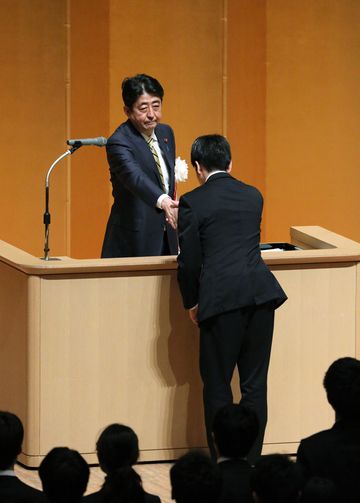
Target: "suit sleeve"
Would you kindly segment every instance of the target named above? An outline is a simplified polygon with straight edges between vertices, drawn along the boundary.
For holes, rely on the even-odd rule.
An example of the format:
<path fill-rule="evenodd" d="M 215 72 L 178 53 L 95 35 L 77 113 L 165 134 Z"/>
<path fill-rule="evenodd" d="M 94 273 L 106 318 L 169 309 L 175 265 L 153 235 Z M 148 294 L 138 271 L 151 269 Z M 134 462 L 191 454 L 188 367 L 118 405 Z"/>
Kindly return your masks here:
<path fill-rule="evenodd" d="M 307 450 L 305 445 L 304 447 L 304 440 L 302 440 L 299 445 L 297 453 L 297 458 L 296 456 L 297 463 L 300 467 L 305 477 L 309 477 L 314 474 L 311 473 L 311 468 L 307 454 Z"/>
<path fill-rule="evenodd" d="M 117 141 L 107 146 L 107 155 L 110 168 L 111 176 L 113 178 L 122 184 L 133 194 L 138 197 L 150 206 L 155 207 L 159 196 L 165 192 L 161 189 L 157 184 L 151 180 L 140 166 L 136 158 L 133 148 L 128 145 L 124 142 Z"/>
<path fill-rule="evenodd" d="M 179 285 L 183 300 L 184 308 L 189 309 L 198 304 L 199 296 L 199 283 L 202 266 L 202 259 L 201 242 L 200 238 L 198 220 L 196 215 L 189 204 L 184 197 L 181 197 L 179 203 L 178 226 L 178 232 L 180 252 L 178 258 L 178 271 L 177 275 Z"/>

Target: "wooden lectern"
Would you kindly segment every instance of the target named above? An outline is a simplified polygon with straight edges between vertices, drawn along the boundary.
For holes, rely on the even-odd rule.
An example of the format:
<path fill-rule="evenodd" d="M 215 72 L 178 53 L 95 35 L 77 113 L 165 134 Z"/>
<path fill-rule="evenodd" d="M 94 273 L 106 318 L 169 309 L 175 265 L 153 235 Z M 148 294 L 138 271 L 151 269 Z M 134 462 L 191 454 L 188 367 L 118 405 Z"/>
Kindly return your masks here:
<path fill-rule="evenodd" d="M 96 463 L 95 442 L 100 430 L 113 421 L 130 425 L 139 435 L 142 461 L 175 459 L 190 447 L 206 448 L 203 420 L 201 383 L 198 368 L 198 333 L 183 309 L 176 279 L 176 257 L 78 260 L 65 257 L 55 261 L 43 261 L 4 242 L 0 242 L 0 380 L 0 409 L 15 412 L 25 424 L 25 440 L 20 461 L 30 467 L 38 466 L 45 454 L 54 446 L 67 446 L 79 450 L 89 463 Z M 269 379 L 269 419 L 263 452 L 295 452 L 300 438 L 332 425 L 333 415 L 322 387 L 323 376 L 330 363 L 340 356 L 360 356 L 360 283 L 359 278 L 360 244 L 318 227 L 292 227 L 291 240 L 303 250 L 264 253 L 264 257 L 290 298 L 277 312 Z"/>

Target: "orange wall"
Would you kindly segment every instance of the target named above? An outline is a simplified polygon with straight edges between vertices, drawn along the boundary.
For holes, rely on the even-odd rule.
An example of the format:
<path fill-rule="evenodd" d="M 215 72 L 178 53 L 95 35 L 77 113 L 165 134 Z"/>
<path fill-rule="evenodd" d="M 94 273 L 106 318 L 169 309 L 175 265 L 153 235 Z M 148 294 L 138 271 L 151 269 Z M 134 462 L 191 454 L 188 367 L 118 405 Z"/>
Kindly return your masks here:
<path fill-rule="evenodd" d="M 69 123 L 69 136 L 73 138 L 85 138 L 103 136 L 108 137 L 109 127 L 109 9 L 107 1 L 91 0 L 78 0 L 70 2 L 70 39 L 69 54 L 70 76 Z M 82 148 L 74 153 L 71 158 L 71 184 L 70 188 L 71 216 L 71 228 L 69 234 L 71 241 L 70 255 L 76 258 L 99 257 L 109 210 L 109 179 L 105 148 L 92 146 Z"/>
<path fill-rule="evenodd" d="M 164 120 L 173 126 L 176 134 L 178 155 L 189 161 L 190 145 L 197 135 L 213 132 L 226 133 L 232 145 L 235 176 L 258 186 L 265 195 L 265 216 L 263 226 L 263 240 L 286 240 L 290 225 L 318 224 L 360 241 L 359 210 L 356 196 L 359 183 L 359 118 L 360 3 L 356 0 L 307 0 L 303 2 L 284 0 L 129 0 L 13 0 L 0 3 L 2 62 L 0 139 L 2 148 L 0 199 L 0 238 L 37 255 L 43 255 L 44 178 L 48 167 L 66 149 L 65 140 L 70 137 L 108 136 L 125 117 L 122 110 L 120 87 L 123 77 L 139 72 L 147 72 L 158 77 L 165 87 Z M 56 167 L 51 179 L 51 199 L 50 254 L 79 257 L 99 257 L 106 222 L 112 200 L 105 149 L 87 146 Z M 198 184 L 190 165 L 190 180 L 177 188 L 179 195 Z"/>
<path fill-rule="evenodd" d="M 126 119 L 122 111 L 121 88 L 122 78 L 141 72 L 156 76 L 162 84 L 165 90 L 163 113 L 163 121 L 170 124 L 175 130 L 177 145 L 177 155 L 189 161 L 190 146 L 197 135 L 215 132 L 222 132 L 223 120 L 223 69 L 224 11 L 223 0 L 201 0 L 193 1 L 163 0 L 139 0 L 135 2 L 131 0 L 110 0 L 110 131 Z M 178 186 L 178 194 L 188 190 L 196 184 L 194 173 L 190 165 L 190 180 Z"/>
<path fill-rule="evenodd" d="M 70 50 L 71 72 L 70 128 L 72 137 L 109 136 L 117 126 L 126 119 L 121 98 L 121 83 L 124 77 L 143 72 L 156 76 L 165 88 L 163 121 L 169 123 L 175 130 L 177 142 L 177 154 L 189 161 L 190 146 L 196 136 L 211 132 L 222 132 L 223 125 L 224 21 L 224 0 L 200 0 L 196 2 L 181 2 L 170 0 L 127 0 L 91 1 L 79 0 L 70 4 L 71 38 Z M 71 257 L 99 257 L 106 223 L 112 201 L 108 167 L 106 162 L 105 149 L 84 148 L 71 157 Z M 178 186 L 178 195 L 196 186 L 197 182 L 191 167 L 189 181 Z"/>
<path fill-rule="evenodd" d="M 1 158 L 0 169 L 0 238 L 35 255 L 42 256 L 44 240 L 43 220 L 44 206 L 44 183 L 46 172 L 55 159 L 67 150 L 64 141 L 66 134 L 66 96 L 65 92 L 66 70 L 66 10 L 64 1 L 33 0 L 29 2 L 22 0 L 0 2 L 1 29 L 0 34 L 0 55 L 1 77 L 0 108 L 1 112 L 0 129 Z M 67 231 L 68 214 L 67 197 L 67 164 L 64 160 L 50 178 L 50 210 L 52 218 L 50 238 L 50 250 L 62 255 L 66 253 L 68 232 Z"/>
<path fill-rule="evenodd" d="M 227 61 L 227 136 L 232 147 L 233 167 L 234 176 L 258 187 L 266 197 L 265 177 L 265 121 L 266 99 L 266 2 L 251 0 L 228 0 Z"/>
<path fill-rule="evenodd" d="M 267 0 L 267 97 L 266 120 L 266 211 L 267 221 L 266 238 L 270 240 L 281 240 L 287 237 L 289 225 L 320 225 L 360 242 L 360 213 L 359 198 L 360 176 L 360 64 L 360 2 L 356 0 L 315 0 L 311 1 Z"/>

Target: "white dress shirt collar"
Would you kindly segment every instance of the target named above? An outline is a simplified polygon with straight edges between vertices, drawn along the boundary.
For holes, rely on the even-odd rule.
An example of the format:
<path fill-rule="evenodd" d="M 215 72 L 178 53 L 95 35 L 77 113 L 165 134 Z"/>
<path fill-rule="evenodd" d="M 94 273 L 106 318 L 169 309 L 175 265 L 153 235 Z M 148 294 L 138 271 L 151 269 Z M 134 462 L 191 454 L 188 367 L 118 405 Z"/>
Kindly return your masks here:
<path fill-rule="evenodd" d="M 227 173 L 226 171 L 222 170 L 215 170 L 217 171 L 212 171 L 211 174 L 210 172 L 206 178 L 205 183 L 206 183 L 211 176 L 218 173 Z"/>
<path fill-rule="evenodd" d="M 5 470 L 0 470 L 0 476 L 12 476 L 16 477 L 16 475 L 14 469 L 7 469 Z"/>

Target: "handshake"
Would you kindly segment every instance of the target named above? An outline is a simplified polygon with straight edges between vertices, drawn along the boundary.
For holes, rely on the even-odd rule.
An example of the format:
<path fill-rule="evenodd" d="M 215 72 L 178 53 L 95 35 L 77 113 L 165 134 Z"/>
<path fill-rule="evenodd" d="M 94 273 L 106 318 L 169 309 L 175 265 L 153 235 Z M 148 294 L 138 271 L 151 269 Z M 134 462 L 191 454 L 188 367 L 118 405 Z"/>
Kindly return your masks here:
<path fill-rule="evenodd" d="M 179 202 L 170 198 L 169 196 L 168 196 L 163 199 L 161 203 L 161 207 L 165 214 L 166 221 L 175 229 L 177 228 L 178 208 Z"/>

